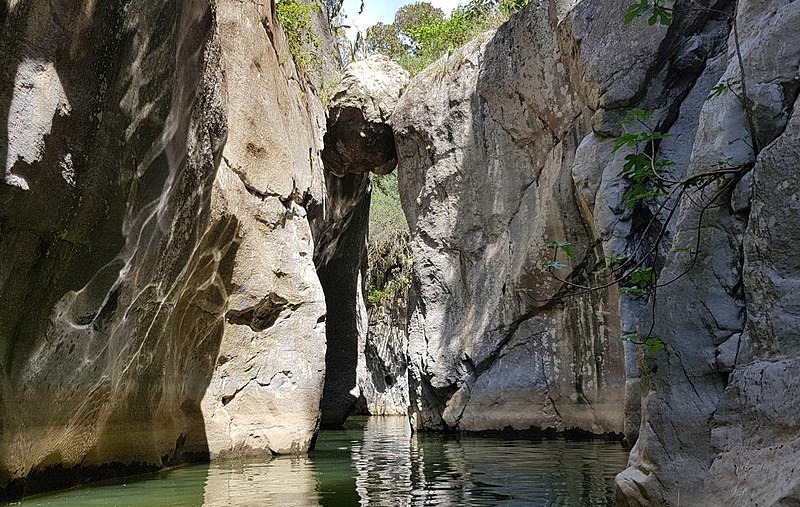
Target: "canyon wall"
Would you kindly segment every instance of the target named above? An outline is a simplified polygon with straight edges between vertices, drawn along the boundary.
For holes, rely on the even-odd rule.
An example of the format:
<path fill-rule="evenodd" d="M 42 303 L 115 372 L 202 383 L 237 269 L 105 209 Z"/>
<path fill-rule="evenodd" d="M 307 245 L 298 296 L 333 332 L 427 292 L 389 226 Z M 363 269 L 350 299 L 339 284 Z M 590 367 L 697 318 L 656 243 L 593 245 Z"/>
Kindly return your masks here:
<path fill-rule="evenodd" d="M 800 85 L 800 4 L 790 0 L 678 2 L 669 27 L 640 18 L 623 23 L 630 2 L 534 0 L 508 23 L 430 66 L 413 81 L 393 117 L 398 145 L 401 194 L 411 230 L 415 265 L 409 324 L 411 419 L 417 430 L 581 429 L 595 433 L 623 432 L 633 447 L 629 469 L 618 477 L 618 502 L 623 505 L 791 505 L 800 498 L 797 472 L 800 419 L 797 409 L 797 265 L 791 252 L 797 239 L 797 118 L 793 115 Z M 661 174 L 674 182 L 722 166 L 737 174 L 710 205 L 708 189 L 691 191 L 682 202 L 671 196 L 630 207 L 624 202 L 633 182 L 621 175 L 629 150 L 614 152 L 615 138 L 624 132 L 623 117 L 634 107 L 652 112 L 646 127 L 669 135 L 651 146 L 656 158 L 674 162 Z M 613 256 L 641 259 L 644 248 L 655 253 L 662 283 L 657 302 L 611 288 L 589 292 L 570 288 L 602 285 L 607 278 L 597 275 Z M 665 349 L 649 351 L 617 340 L 621 334 L 646 332 L 652 324 Z M 569 242 L 575 256 L 553 249 L 549 242 Z M 553 260 L 565 267 L 549 272 L 542 265 Z"/>
<path fill-rule="evenodd" d="M 800 359 L 800 306 L 797 291 L 800 268 L 795 255 L 800 219 L 797 186 L 800 175 L 800 123 L 797 117 L 800 76 L 800 3 L 777 1 L 739 1 L 735 11 L 743 68 L 739 65 L 734 32 L 728 36 L 728 50 L 713 64 L 724 70 L 723 80 L 745 81 L 751 106 L 748 120 L 739 100 L 730 92 L 703 103 L 689 163 L 690 173 L 704 172 L 715 159 L 750 170 L 728 197 L 727 205 L 704 210 L 703 201 L 683 207 L 677 223 L 676 241 L 660 278 L 677 281 L 664 288 L 654 314 L 655 330 L 668 345 L 666 353 L 656 355 L 646 367 L 640 438 L 632 452 L 629 469 L 618 477 L 620 493 L 625 505 L 793 505 L 800 502 L 800 427 L 798 363 Z M 686 276 L 678 277 L 690 261 L 683 252 L 700 233 L 702 257 Z"/>
<path fill-rule="evenodd" d="M 196 459 L 307 451 L 317 430 L 324 375 L 326 302 L 314 266 L 314 240 L 306 210 L 325 201 L 324 177 L 320 155 L 326 118 L 318 96 L 321 79 L 296 68 L 271 3 L 193 0 L 113 2 L 21 0 L 9 2 L 2 18 L 0 107 L 4 121 L 0 136 L 4 173 L 0 188 L 0 390 L 0 496 L 10 497 L 80 481 L 157 468 Z M 331 46 L 325 41 L 317 52 L 324 56 Z"/>
<path fill-rule="evenodd" d="M 671 26 L 649 26 L 646 17 L 623 23 L 629 0 L 534 0 L 507 23 L 430 66 L 406 88 L 408 76 L 381 56 L 353 66 L 331 98 L 327 120 L 321 100 L 333 49 L 323 12 L 315 20 L 322 70 L 297 68 L 271 2 L 189 0 L 112 2 L 12 0 L 0 12 L 0 158 L 4 163 L 0 200 L 0 499 L 192 461 L 306 452 L 321 422 L 339 427 L 361 396 L 370 413 L 409 412 L 415 430 L 551 430 L 623 435 L 633 447 L 629 467 L 616 481 L 621 505 L 792 505 L 800 501 L 800 419 L 798 266 L 800 123 L 795 114 L 800 86 L 800 3 L 795 0 L 678 1 Z M 385 174 L 399 161 L 399 187 L 410 230 L 414 267 L 410 298 L 366 307 L 364 266 L 372 173 Z M 612 152 L 627 110 L 650 110 L 649 129 L 670 134 L 650 148 L 675 164 L 663 173 L 675 181 L 721 165 L 744 170 L 715 206 L 704 206 L 702 192 L 687 199 L 625 205 L 631 181 L 621 175 L 629 151 Z M 656 304 L 609 286 L 587 292 L 579 287 L 602 286 L 611 257 L 642 258 L 642 245 L 653 245 L 664 286 Z M 651 353 L 617 338 L 652 326 L 666 348 Z M 553 248 L 552 242 L 568 244 L 574 255 Z M 408 335 L 396 322 L 408 312 Z"/>

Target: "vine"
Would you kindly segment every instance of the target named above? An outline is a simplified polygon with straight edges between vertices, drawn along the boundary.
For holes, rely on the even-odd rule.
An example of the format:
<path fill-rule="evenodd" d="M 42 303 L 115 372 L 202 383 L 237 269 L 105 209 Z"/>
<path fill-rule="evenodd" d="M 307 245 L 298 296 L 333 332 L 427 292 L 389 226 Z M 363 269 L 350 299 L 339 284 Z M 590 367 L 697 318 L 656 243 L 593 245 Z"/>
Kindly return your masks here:
<path fill-rule="evenodd" d="M 568 242 L 554 241 L 545 244 L 553 255 L 543 263 L 543 268 L 555 279 L 567 288 L 566 292 L 552 299 L 561 299 L 618 286 L 622 295 L 645 298 L 652 313 L 647 331 L 624 334 L 619 339 L 646 347 L 651 356 L 666 347 L 664 341 L 654 334 L 658 290 L 675 282 L 689 273 L 697 265 L 702 245 L 701 225 L 707 212 L 716 206 L 754 166 L 753 162 L 736 166 L 727 160 L 718 161 L 716 165 L 697 174 L 677 180 L 670 176 L 676 162 L 658 157 L 659 143 L 671 135 L 651 128 L 652 113 L 642 109 L 630 109 L 622 121 L 623 133 L 616 137 L 612 152 L 629 151 L 619 174 L 630 184 L 623 196 L 623 204 L 628 210 L 644 204 L 656 207 L 628 256 L 608 256 L 601 274 L 608 275 L 608 282 L 598 285 L 584 285 L 572 282 L 569 276 L 562 276 L 557 272 L 567 268 L 567 264 L 558 260 L 560 254 L 571 260 L 576 256 L 576 249 Z M 666 238 L 669 225 L 686 199 L 698 207 L 696 233 L 690 246 L 675 251 L 689 256 L 688 266 L 669 280 L 658 279 L 658 252 Z M 747 94 L 746 78 L 735 15 L 713 9 L 686 8 L 728 16 L 732 21 L 732 30 L 740 79 L 722 81 L 710 91 L 707 101 L 726 93 L 733 94 L 742 107 L 748 124 L 749 140 L 744 141 L 756 155 L 760 149 L 752 109 L 752 103 Z M 627 8 L 624 20 L 626 25 L 641 17 L 646 17 L 649 25 L 671 26 L 675 16 L 674 0 L 640 0 Z M 656 238 L 648 245 L 645 240 L 652 232 Z M 665 218 L 659 225 L 659 217 Z"/>

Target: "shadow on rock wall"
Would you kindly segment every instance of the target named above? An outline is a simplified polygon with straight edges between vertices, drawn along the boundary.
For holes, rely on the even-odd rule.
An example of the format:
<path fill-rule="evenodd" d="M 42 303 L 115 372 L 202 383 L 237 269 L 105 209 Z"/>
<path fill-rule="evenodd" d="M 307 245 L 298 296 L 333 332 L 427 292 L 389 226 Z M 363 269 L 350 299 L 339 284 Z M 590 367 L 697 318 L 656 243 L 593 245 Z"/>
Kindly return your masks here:
<path fill-rule="evenodd" d="M 80 481 L 136 472 L 208 457 L 200 403 L 215 365 L 237 241 L 237 220 L 234 216 L 210 217 L 211 191 L 226 134 L 222 103 L 220 62 L 210 5 L 204 0 L 176 0 L 159 3 L 134 2 L 125 9 L 117 3 L 16 1 L 4 16 L 0 44 L 3 68 L 0 83 L 0 156 L 5 164 L 4 183 L 0 183 L 0 283 L 3 305 L 0 315 L 0 466 L 0 496 L 15 497 Z"/>

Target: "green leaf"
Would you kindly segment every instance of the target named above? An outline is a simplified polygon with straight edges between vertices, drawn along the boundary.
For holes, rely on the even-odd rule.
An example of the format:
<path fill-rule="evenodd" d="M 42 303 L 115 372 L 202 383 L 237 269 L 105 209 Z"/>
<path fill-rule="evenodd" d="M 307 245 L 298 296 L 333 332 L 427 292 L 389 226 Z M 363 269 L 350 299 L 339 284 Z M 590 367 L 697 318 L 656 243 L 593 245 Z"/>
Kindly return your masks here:
<path fill-rule="evenodd" d="M 648 284 L 653 283 L 654 279 L 653 268 L 651 267 L 641 267 L 634 270 L 630 273 L 630 278 L 632 283 L 637 285 Z"/>
<path fill-rule="evenodd" d="M 638 4 L 633 4 L 628 8 L 624 17 L 624 22 L 626 25 L 631 23 L 633 20 L 642 15 L 649 10 L 650 6 L 650 0 L 640 0 Z"/>
<path fill-rule="evenodd" d="M 666 345 L 658 336 L 651 336 L 645 339 L 638 333 L 628 333 L 619 337 L 619 340 L 631 342 L 637 345 L 643 345 L 646 349 L 649 355 L 653 356 L 663 349 L 665 351 Z"/>
<path fill-rule="evenodd" d="M 658 17 L 658 23 L 664 26 L 671 26 L 673 18 L 672 12 L 662 7 L 654 7 L 654 15 Z"/>
<path fill-rule="evenodd" d="M 577 253 L 575 249 L 570 243 L 566 242 L 560 242 L 559 244 L 558 242 L 558 246 L 569 258 L 573 258 L 575 257 Z"/>
<path fill-rule="evenodd" d="M 622 125 L 630 125 L 640 120 L 644 122 L 649 121 L 652 117 L 652 113 L 651 111 L 639 108 L 633 108 L 626 111 L 626 115 L 621 122 Z"/>
<path fill-rule="evenodd" d="M 740 84 L 741 80 L 727 79 L 722 81 L 713 87 L 706 100 L 710 100 L 728 91 L 733 91 L 734 87 Z"/>
<path fill-rule="evenodd" d="M 568 242 L 550 241 L 544 244 L 546 247 L 561 250 L 570 258 L 574 258 L 577 252 L 573 246 Z"/>
<path fill-rule="evenodd" d="M 641 296 L 645 293 L 644 292 L 641 288 L 637 287 L 624 287 L 620 288 L 620 295 L 635 296 Z"/>
<path fill-rule="evenodd" d="M 647 155 L 643 153 L 632 153 L 625 157 L 626 162 L 623 166 L 623 170 L 619 174 L 623 176 L 634 177 L 644 172 L 649 173 L 649 159 Z"/>
<path fill-rule="evenodd" d="M 644 344 L 647 349 L 648 354 L 652 356 L 656 355 L 660 351 L 665 349 L 666 347 L 665 343 L 658 337 L 652 336 L 646 340 Z"/>
<path fill-rule="evenodd" d="M 612 153 L 616 153 L 620 149 L 623 147 L 634 147 L 640 142 L 641 138 L 640 133 L 624 133 L 616 138 L 614 148 L 612 149 Z"/>
<path fill-rule="evenodd" d="M 628 257 L 623 255 L 613 255 L 613 254 L 606 257 L 607 261 L 612 265 L 620 263 L 626 260 L 627 260 Z"/>
<path fill-rule="evenodd" d="M 545 269 L 556 269 L 558 270 L 567 268 L 567 265 L 563 263 L 555 261 L 544 261 L 543 265 Z"/>

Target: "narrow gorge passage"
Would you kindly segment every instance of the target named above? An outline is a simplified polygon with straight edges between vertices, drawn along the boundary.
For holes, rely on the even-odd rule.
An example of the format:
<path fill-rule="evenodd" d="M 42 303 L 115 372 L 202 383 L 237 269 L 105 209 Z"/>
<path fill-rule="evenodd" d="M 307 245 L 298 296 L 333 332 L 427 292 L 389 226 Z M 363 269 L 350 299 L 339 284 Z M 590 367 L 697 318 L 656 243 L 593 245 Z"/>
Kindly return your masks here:
<path fill-rule="evenodd" d="M 358 367 L 365 362 L 364 351 L 368 333 L 367 297 L 366 293 L 368 269 L 367 243 L 369 235 L 370 207 L 373 191 L 373 175 L 387 175 L 395 169 L 397 157 L 394 135 L 389 123 L 389 118 L 409 81 L 409 74 L 389 58 L 377 56 L 351 64 L 345 72 L 329 103 L 322 159 L 325 166 L 328 195 L 325 212 L 326 228 L 316 248 L 315 260 L 327 305 L 327 341 L 325 385 L 321 404 L 323 428 L 339 428 L 356 408 L 356 402 L 363 397 Z M 370 374 L 362 367 L 361 378 Z"/>
<path fill-rule="evenodd" d="M 389 2 L 378 0 L 126 0 L 10 0 L 0 6 L 0 290 L 0 502 L 124 505 L 617 505 L 622 507 L 739 506 L 783 507 L 800 504 L 800 171 L 800 0 L 496 0 Z M 96 482 L 145 473 L 149 477 L 100 486 Z M 90 484 L 73 492 L 35 495 Z"/>

